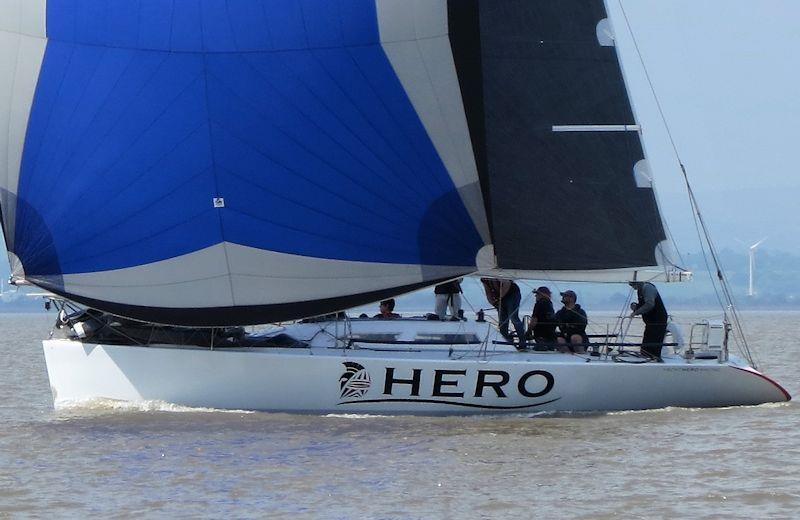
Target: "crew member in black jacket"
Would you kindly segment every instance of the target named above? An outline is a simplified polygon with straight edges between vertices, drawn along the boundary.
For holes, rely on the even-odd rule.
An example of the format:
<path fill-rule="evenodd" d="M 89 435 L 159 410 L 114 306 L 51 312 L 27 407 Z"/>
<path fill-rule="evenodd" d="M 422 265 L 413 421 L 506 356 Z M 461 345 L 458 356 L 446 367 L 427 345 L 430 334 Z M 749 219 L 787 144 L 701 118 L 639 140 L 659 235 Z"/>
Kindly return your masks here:
<path fill-rule="evenodd" d="M 661 352 L 668 322 L 668 314 L 661 297 L 653 283 L 634 281 L 628 284 L 637 291 L 638 301 L 631 303 L 631 317 L 640 315 L 645 325 L 642 343 L 642 352 L 661 362 Z"/>
<path fill-rule="evenodd" d="M 548 350 L 553 348 L 556 343 L 556 335 L 555 331 L 556 325 L 555 313 L 551 298 L 551 291 L 547 286 L 542 286 L 534 291 L 535 301 L 529 324 L 528 337 L 534 339 L 537 345 L 533 350 Z"/>
<path fill-rule="evenodd" d="M 587 314 L 577 302 L 577 296 L 575 292 L 571 290 L 561 292 L 563 307 L 556 313 L 555 317 L 559 329 L 558 344 L 559 351 L 567 353 L 570 352 L 578 354 L 585 354 L 588 341 L 588 337 L 586 334 L 586 329 L 588 322 Z"/>

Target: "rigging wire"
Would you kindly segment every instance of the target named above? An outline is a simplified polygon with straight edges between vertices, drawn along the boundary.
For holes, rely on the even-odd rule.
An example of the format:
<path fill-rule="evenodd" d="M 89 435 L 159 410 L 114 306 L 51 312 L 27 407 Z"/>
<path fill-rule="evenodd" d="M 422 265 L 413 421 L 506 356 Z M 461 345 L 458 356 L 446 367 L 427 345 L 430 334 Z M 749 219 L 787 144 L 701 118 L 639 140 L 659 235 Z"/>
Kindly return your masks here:
<path fill-rule="evenodd" d="M 651 77 L 622 1 L 618 0 L 619 6 L 651 92 L 674 154 L 681 170 L 692 210 L 695 226 L 704 260 L 717 298 L 722 308 L 727 322 L 730 312 L 731 322 L 736 332 L 733 339 L 739 349 L 753 367 L 757 367 L 746 338 L 730 285 L 725 275 L 716 249 L 712 240 L 687 174 L 687 170 L 682 160 L 670 126 Z M 716 280 L 712 274 L 706 251 L 706 247 L 714 264 Z M 725 303 L 720 295 L 720 289 L 724 297 Z"/>

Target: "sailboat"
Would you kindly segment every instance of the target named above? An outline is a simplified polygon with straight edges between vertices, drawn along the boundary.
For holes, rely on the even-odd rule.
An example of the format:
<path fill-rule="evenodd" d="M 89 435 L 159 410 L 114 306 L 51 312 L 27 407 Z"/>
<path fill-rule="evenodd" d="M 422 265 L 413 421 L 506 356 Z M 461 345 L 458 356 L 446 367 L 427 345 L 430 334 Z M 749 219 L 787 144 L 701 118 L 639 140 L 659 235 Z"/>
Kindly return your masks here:
<path fill-rule="evenodd" d="M 0 3 L 0 149 L 2 224 L 14 282 L 33 284 L 51 293 L 60 311 L 52 337 L 42 342 L 55 406 L 96 400 L 154 401 L 213 408 L 305 412 L 441 414 L 578 411 L 749 405 L 790 400 L 786 390 L 727 349 L 728 327 L 708 325 L 686 343 L 674 336 L 657 363 L 635 356 L 635 350 L 603 337 L 588 355 L 518 350 L 487 321 L 351 318 L 346 310 L 465 276 L 548 280 L 677 282 L 689 277 L 674 261 L 618 57 L 613 30 L 603 0 L 252 0 L 245 2 L 145 2 L 10 0 Z M 239 327 L 268 323 L 255 333 Z"/>

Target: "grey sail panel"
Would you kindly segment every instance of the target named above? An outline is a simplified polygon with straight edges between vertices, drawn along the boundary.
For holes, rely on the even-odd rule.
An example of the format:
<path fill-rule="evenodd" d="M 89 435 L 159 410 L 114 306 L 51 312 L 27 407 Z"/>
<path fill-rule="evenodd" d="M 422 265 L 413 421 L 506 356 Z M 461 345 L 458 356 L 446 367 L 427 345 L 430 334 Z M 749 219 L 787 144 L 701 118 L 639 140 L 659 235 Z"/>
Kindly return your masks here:
<path fill-rule="evenodd" d="M 598 24 L 607 17 L 602 0 L 496 0 L 450 3 L 450 38 L 453 45 L 486 197 L 497 267 L 509 270 L 594 270 L 657 265 L 656 248 L 666 238 L 652 188 L 637 186 L 633 168 L 644 156 L 639 134 L 631 131 L 603 132 L 592 131 L 554 132 L 553 126 L 598 125 L 635 125 L 615 47 L 602 45 L 598 38 Z M 478 33 L 481 48 L 464 44 L 467 35 Z M 480 86 L 472 84 L 479 78 Z"/>

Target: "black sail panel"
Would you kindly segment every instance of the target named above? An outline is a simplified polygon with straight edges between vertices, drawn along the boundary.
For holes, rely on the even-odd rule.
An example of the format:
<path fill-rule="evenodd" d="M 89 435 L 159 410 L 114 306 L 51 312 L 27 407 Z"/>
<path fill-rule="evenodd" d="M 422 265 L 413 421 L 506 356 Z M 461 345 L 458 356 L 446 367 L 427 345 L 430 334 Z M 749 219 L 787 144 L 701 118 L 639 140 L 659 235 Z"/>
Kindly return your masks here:
<path fill-rule="evenodd" d="M 633 167 L 645 157 L 637 131 L 600 132 L 594 130 L 555 132 L 553 126 L 636 125 L 615 48 L 602 45 L 598 39 L 598 24 L 607 17 L 603 0 L 450 0 L 450 36 L 470 125 L 486 196 L 497 267 L 512 270 L 594 270 L 657 265 L 656 248 L 666 237 L 652 188 L 637 186 Z M 481 45 L 463 46 L 464 35 L 475 30 L 478 26 Z M 481 82 L 480 88 L 470 84 L 479 75 Z M 481 97 L 466 94 L 480 90 Z M 470 52 L 480 52 L 480 56 L 469 56 Z"/>

